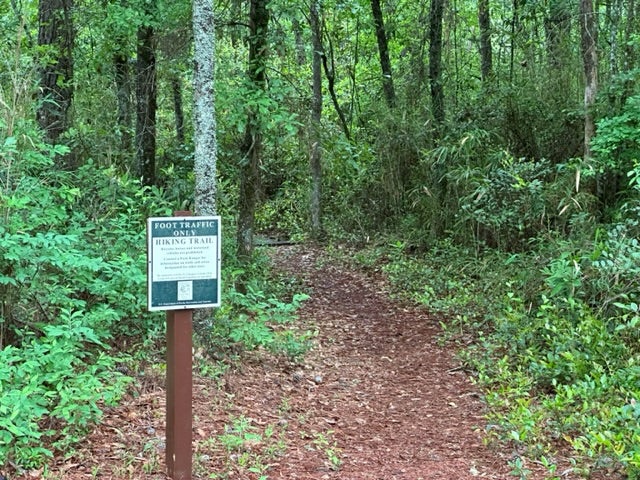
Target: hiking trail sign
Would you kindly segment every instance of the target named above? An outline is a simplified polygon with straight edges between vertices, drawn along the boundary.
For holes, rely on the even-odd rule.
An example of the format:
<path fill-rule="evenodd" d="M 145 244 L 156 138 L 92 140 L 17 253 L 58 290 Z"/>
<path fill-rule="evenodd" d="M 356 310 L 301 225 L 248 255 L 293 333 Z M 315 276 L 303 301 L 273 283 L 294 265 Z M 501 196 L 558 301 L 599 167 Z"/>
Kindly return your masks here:
<path fill-rule="evenodd" d="M 148 310 L 153 311 L 220 307 L 220 291 L 221 233 L 219 216 L 176 216 L 174 217 L 153 217 L 147 219 L 148 263 Z"/>
<path fill-rule="evenodd" d="M 193 309 L 216 307 L 220 305 L 221 228 L 219 216 L 192 216 L 190 211 L 176 211 L 173 217 L 153 217 L 147 219 L 148 311 L 166 310 L 167 363 L 166 400 L 166 440 L 165 457 L 168 477 L 174 480 L 192 480 L 193 435 L 192 430 L 192 392 L 193 388 L 192 363 Z"/>

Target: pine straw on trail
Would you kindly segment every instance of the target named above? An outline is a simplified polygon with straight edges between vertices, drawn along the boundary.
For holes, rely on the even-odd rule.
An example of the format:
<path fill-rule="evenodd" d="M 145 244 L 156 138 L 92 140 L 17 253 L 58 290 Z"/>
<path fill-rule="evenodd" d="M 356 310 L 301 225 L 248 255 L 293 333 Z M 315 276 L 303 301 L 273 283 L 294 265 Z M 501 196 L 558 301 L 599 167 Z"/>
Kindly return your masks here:
<path fill-rule="evenodd" d="M 451 348 L 438 344 L 438 320 L 424 310 L 389 299 L 384 283 L 326 260 L 320 252 L 303 247 L 278 247 L 273 254 L 277 269 L 302 277 L 312 294 L 300 312 L 301 328 L 317 330 L 314 347 L 299 366 L 290 366 L 264 353 L 255 354 L 217 379 L 194 375 L 194 478 L 264 479 L 424 480 L 509 479 L 514 452 L 497 450 L 483 443 L 485 421 L 479 394 L 457 362 Z M 75 480 L 92 478 L 164 480 L 164 377 L 151 374 L 141 378 L 134 393 L 119 407 L 107 411 L 103 420 L 72 458 L 58 461 L 49 477 Z M 530 479 L 544 480 L 544 468 L 529 461 Z M 43 472 L 25 472 L 20 478 L 37 478 Z M 562 478 L 573 478 L 566 471 Z"/>

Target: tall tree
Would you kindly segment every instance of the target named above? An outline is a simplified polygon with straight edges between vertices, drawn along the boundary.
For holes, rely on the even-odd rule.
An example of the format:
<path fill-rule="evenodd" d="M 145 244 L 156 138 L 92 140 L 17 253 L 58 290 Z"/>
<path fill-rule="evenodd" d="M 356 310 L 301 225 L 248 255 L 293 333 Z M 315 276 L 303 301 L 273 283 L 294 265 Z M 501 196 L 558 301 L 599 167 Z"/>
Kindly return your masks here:
<path fill-rule="evenodd" d="M 46 56 L 41 72 L 40 104 L 37 113 L 38 122 L 43 130 L 48 141 L 56 143 L 61 134 L 68 129 L 68 122 L 67 113 L 72 101 L 73 93 L 73 49 L 75 36 L 72 16 L 74 7 L 73 0 L 40 0 L 38 4 L 38 44 L 45 49 Z"/>
<path fill-rule="evenodd" d="M 481 77 L 483 82 L 487 82 L 492 75 L 493 65 L 491 34 L 491 17 L 490 13 L 489 0 L 478 0 L 478 19 L 480 34 L 480 49 L 481 71 Z"/>
<path fill-rule="evenodd" d="M 187 18 L 192 19 L 193 11 L 188 15 L 181 7 L 173 6 L 176 10 L 174 19 L 168 30 L 163 30 L 158 42 L 158 48 L 163 60 L 163 67 L 162 72 L 167 76 L 167 82 L 171 89 L 173 104 L 173 113 L 175 128 L 175 138 L 177 146 L 185 146 L 185 113 L 183 99 L 183 85 L 184 59 L 185 53 L 190 51 L 190 40 L 193 36 L 193 27 L 189 30 L 184 22 Z"/>
<path fill-rule="evenodd" d="M 584 122 L 585 126 L 584 131 L 584 159 L 588 161 L 591 157 L 591 140 L 595 133 L 595 125 L 592 112 L 592 108 L 595 103 L 598 85 L 597 29 L 593 4 L 593 0 L 580 0 L 581 46 L 585 81 L 584 96 L 585 117 Z"/>
<path fill-rule="evenodd" d="M 515 66 L 516 38 L 516 32 L 520 29 L 519 0 L 512 0 L 512 14 L 510 22 L 510 38 L 509 61 L 509 83 L 513 84 L 514 80 Z"/>
<path fill-rule="evenodd" d="M 194 41 L 194 59 L 193 88 L 194 105 L 193 110 L 194 138 L 195 207 L 197 215 L 214 215 L 216 211 L 216 197 L 217 185 L 216 181 L 217 149 L 215 104 L 214 89 L 215 61 L 215 30 L 213 6 L 213 0 L 193 0 L 192 25 Z"/>
<path fill-rule="evenodd" d="M 306 61 L 305 42 L 303 36 L 303 31 L 302 26 L 299 20 L 295 16 L 292 20 L 292 27 L 294 35 L 295 41 L 296 61 L 299 66 L 305 65 Z"/>
<path fill-rule="evenodd" d="M 444 93 L 442 75 L 442 29 L 444 10 L 444 0 L 431 0 L 431 6 L 429 18 L 430 43 L 429 52 L 429 74 L 433 114 L 438 132 L 445 118 L 444 101 Z"/>
<path fill-rule="evenodd" d="M 328 55 L 324 48 L 322 37 L 322 26 L 321 23 L 318 27 L 318 44 L 319 50 L 316 50 L 320 53 L 323 66 L 327 80 L 327 87 L 335 110 L 337 114 L 344 133 L 346 138 L 350 140 L 351 136 L 349 127 L 343 110 L 339 102 L 335 86 L 335 61 L 333 44 L 330 38 L 328 41 Z M 312 31 L 312 39 L 314 34 Z M 316 40 L 313 38 L 312 42 Z"/>
<path fill-rule="evenodd" d="M 407 103 L 414 109 L 421 104 L 423 97 L 423 92 L 427 79 L 427 71 L 425 59 L 429 37 L 429 29 L 423 27 L 428 21 L 427 1 L 420 1 L 415 24 L 417 28 L 413 36 L 414 40 L 409 43 L 407 50 L 410 56 L 410 68 L 406 91 Z"/>
<path fill-rule="evenodd" d="M 551 86 L 546 88 L 548 98 L 559 108 L 570 108 L 570 103 L 573 99 L 567 96 L 566 92 L 570 91 L 576 79 L 575 69 L 567 68 L 567 59 L 574 57 L 571 33 L 575 7 L 574 2 L 567 0 L 550 0 L 548 10 L 544 20 L 547 63 L 546 85 Z M 561 137 L 566 135 L 560 133 Z"/>
<path fill-rule="evenodd" d="M 322 179 L 321 160 L 321 133 L 320 126 L 323 100 L 322 93 L 322 81 L 321 60 L 324 55 L 321 37 L 320 0 L 311 0 L 310 22 L 313 51 L 312 60 L 312 91 L 311 122 L 309 136 L 310 142 L 310 169 L 312 185 L 310 199 L 311 228 L 312 236 L 317 239 L 321 234 L 322 227 L 321 220 L 321 183 Z"/>
<path fill-rule="evenodd" d="M 636 44 L 632 40 L 636 34 L 638 28 L 637 7 L 635 0 L 627 0 L 626 5 L 626 13 L 625 17 L 626 23 L 626 27 L 624 31 L 623 43 L 624 47 L 623 52 L 624 72 L 632 71 L 637 66 L 638 54 L 636 50 Z M 622 103 L 626 102 L 627 98 L 633 94 L 633 90 L 635 86 L 635 82 L 632 77 L 628 77 L 624 83 L 624 90 L 622 94 Z"/>
<path fill-rule="evenodd" d="M 395 107 L 396 101 L 396 97 L 392 74 L 392 70 L 389 52 L 387 35 L 384 24 L 383 15 L 381 7 L 380 0 L 371 0 L 371 5 L 379 54 L 381 70 L 382 70 L 382 81 L 385 98 L 387 105 L 391 108 Z"/>
<path fill-rule="evenodd" d="M 137 38 L 136 83 L 136 158 L 141 178 L 144 185 L 153 185 L 155 181 L 156 125 L 157 98 L 156 75 L 155 39 L 153 26 L 144 24 L 138 27 Z"/>
<path fill-rule="evenodd" d="M 129 152 L 131 147 L 131 132 L 130 134 L 132 115 L 131 90 L 131 78 L 129 61 L 129 57 L 124 49 L 118 49 L 113 57 L 114 75 L 116 90 L 117 107 L 116 124 L 117 131 L 120 136 L 120 145 L 123 153 Z M 118 44 L 123 44 L 125 40 L 121 40 Z"/>
<path fill-rule="evenodd" d="M 259 167 L 262 155 L 262 120 L 258 107 L 255 101 L 248 109 L 244 138 L 241 148 L 239 202 L 239 210 L 237 238 L 237 254 L 239 259 L 248 260 L 252 255 L 256 205 L 260 188 L 260 172 Z M 249 18 L 249 54 L 247 75 L 251 88 L 262 96 L 266 90 L 266 65 L 268 40 L 267 35 L 269 19 L 269 12 L 266 6 L 268 0 L 251 0 Z"/>
<path fill-rule="evenodd" d="M 179 72 L 172 72 L 170 81 L 173 97 L 176 138 L 178 145 L 183 145 L 185 142 L 184 117 L 182 86 L 182 81 Z"/>

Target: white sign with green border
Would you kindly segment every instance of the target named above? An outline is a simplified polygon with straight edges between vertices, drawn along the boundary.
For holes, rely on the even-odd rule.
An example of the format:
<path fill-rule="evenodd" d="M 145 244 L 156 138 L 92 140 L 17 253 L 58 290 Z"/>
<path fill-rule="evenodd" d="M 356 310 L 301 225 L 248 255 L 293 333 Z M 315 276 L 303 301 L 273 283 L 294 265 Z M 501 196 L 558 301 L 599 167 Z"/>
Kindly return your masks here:
<path fill-rule="evenodd" d="M 148 263 L 148 311 L 154 311 L 219 307 L 220 303 L 221 228 L 219 215 L 218 216 L 156 217 L 147 219 Z"/>

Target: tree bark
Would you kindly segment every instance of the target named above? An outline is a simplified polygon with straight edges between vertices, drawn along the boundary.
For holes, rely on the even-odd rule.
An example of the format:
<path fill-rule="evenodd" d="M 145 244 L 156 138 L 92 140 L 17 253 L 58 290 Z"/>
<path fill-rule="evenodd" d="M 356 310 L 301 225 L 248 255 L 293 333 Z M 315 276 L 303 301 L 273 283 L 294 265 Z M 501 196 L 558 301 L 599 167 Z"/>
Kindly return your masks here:
<path fill-rule="evenodd" d="M 128 56 L 122 52 L 117 52 L 113 57 L 117 104 L 116 127 L 120 137 L 120 147 L 123 154 L 130 151 L 132 143 L 131 132 L 132 109 L 131 96 L 131 83 L 129 61 Z"/>
<path fill-rule="evenodd" d="M 383 15 L 380 4 L 380 0 L 371 0 L 371 4 L 379 52 L 380 62 L 382 73 L 382 83 L 386 102 L 389 108 L 394 108 L 396 104 L 396 96 L 393 81 L 391 63 L 389 54 L 388 41 L 384 25 Z"/>
<path fill-rule="evenodd" d="M 598 61 L 596 45 L 597 45 L 597 29 L 593 4 L 593 0 L 580 0 L 581 47 L 582 53 L 585 80 L 584 99 L 585 112 L 584 145 L 584 160 L 591 160 L 591 140 L 595 133 L 595 126 L 593 116 L 591 110 L 595 102 L 598 85 Z"/>
<path fill-rule="evenodd" d="M 215 62 L 215 30 L 213 4 L 213 0 L 193 0 L 192 25 L 194 40 L 194 61 L 193 84 L 194 96 L 193 115 L 194 137 L 195 209 L 197 215 L 216 215 L 216 199 L 217 185 L 216 181 L 217 153 L 216 122 L 214 88 Z"/>
<path fill-rule="evenodd" d="M 153 26 L 142 25 L 138 28 L 137 39 L 136 84 L 136 158 L 143 185 L 155 185 L 156 123 L 157 97 L 156 82 L 155 40 Z"/>
<path fill-rule="evenodd" d="M 409 80 L 406 89 L 407 104 L 409 109 L 421 108 L 419 106 L 423 100 L 423 91 L 427 81 L 427 67 L 425 59 L 429 37 L 429 29 L 423 27 L 428 21 L 427 1 L 422 1 L 420 4 L 420 10 L 417 16 L 416 22 L 417 28 L 415 41 L 411 41 L 408 51 L 411 56 Z"/>
<path fill-rule="evenodd" d="M 310 11 L 310 25 L 313 50 L 312 63 L 312 92 L 311 125 L 309 137 L 310 145 L 310 163 L 311 183 L 310 206 L 311 228 L 312 237 L 317 240 L 321 235 L 322 228 L 321 219 L 321 181 L 322 177 L 321 162 L 321 136 L 320 125 L 322 113 L 323 98 L 322 93 L 322 71 L 321 60 L 324 55 L 321 37 L 320 8 L 320 0 L 312 0 Z"/>
<path fill-rule="evenodd" d="M 58 139 L 68 128 L 67 112 L 72 102 L 73 94 L 73 49 L 75 37 L 72 15 L 74 5 L 73 0 L 40 0 L 38 4 L 38 46 L 44 47 L 46 54 L 44 64 L 41 70 L 41 77 L 40 104 L 36 115 L 39 124 L 45 134 L 45 138 L 52 143 L 57 143 Z"/>
<path fill-rule="evenodd" d="M 329 55 L 327 56 L 324 50 L 321 34 L 322 33 L 318 32 L 319 38 L 319 46 L 321 54 L 321 58 L 328 84 L 328 88 L 330 96 L 346 138 L 350 141 L 350 130 L 343 111 L 339 103 L 335 88 L 335 69 L 334 52 L 332 43 L 329 40 Z M 328 65 L 330 60 L 331 66 Z"/>
<path fill-rule="evenodd" d="M 437 127 L 437 132 L 445 121 L 444 99 L 444 93 L 442 81 L 442 28 L 444 9 L 444 0 L 432 0 L 429 18 L 430 32 L 429 63 L 429 72 L 432 106 L 434 119 Z"/>
<path fill-rule="evenodd" d="M 260 177 L 259 166 L 262 155 L 262 119 L 257 108 L 253 107 L 248 110 L 243 144 L 241 150 L 239 204 L 239 210 L 237 238 L 237 255 L 240 260 L 246 261 L 250 259 L 253 251 L 253 240 L 255 221 L 255 214 L 260 188 Z M 267 34 L 269 18 L 269 12 L 266 7 L 267 0 L 251 0 L 249 19 L 249 51 L 248 70 L 247 74 L 252 87 L 263 92 L 266 90 L 266 82 Z"/>
<path fill-rule="evenodd" d="M 480 34 L 480 49 L 481 71 L 481 78 L 484 84 L 492 77 L 493 64 L 491 34 L 491 18 L 490 13 L 489 0 L 478 0 L 478 18 Z"/>
<path fill-rule="evenodd" d="M 305 50 L 305 42 L 303 36 L 303 30 L 301 24 L 297 18 L 292 18 L 292 25 L 295 41 L 296 60 L 299 66 L 305 65 L 307 61 L 307 56 Z"/>
<path fill-rule="evenodd" d="M 514 81 L 515 67 L 515 60 L 516 38 L 516 33 L 519 28 L 519 5 L 518 0 L 512 0 L 512 14 L 510 30 L 510 47 L 509 54 L 510 58 L 509 63 L 509 82 L 512 86 Z"/>
<path fill-rule="evenodd" d="M 626 5 L 626 16 L 625 14 L 626 25 L 624 33 L 623 66 L 624 72 L 629 72 L 637 67 L 637 55 L 635 45 L 632 39 L 638 30 L 638 24 L 636 12 L 636 0 L 627 0 Z M 624 104 L 629 97 L 633 95 L 635 86 L 635 82 L 632 78 L 628 78 L 624 83 L 621 103 Z"/>
<path fill-rule="evenodd" d="M 184 124 L 184 116 L 182 90 L 182 82 L 178 73 L 173 73 L 171 77 L 171 86 L 173 97 L 176 138 L 178 145 L 184 145 L 185 141 Z"/>

